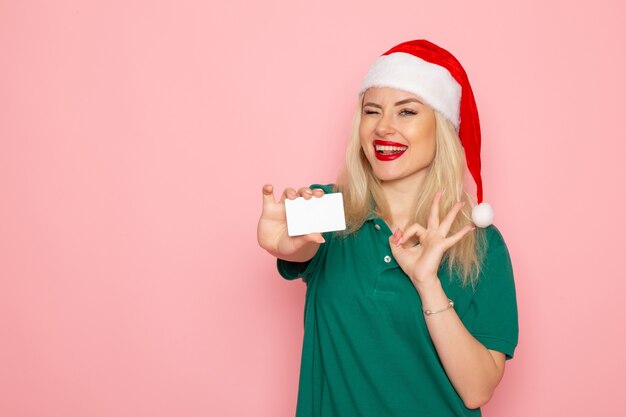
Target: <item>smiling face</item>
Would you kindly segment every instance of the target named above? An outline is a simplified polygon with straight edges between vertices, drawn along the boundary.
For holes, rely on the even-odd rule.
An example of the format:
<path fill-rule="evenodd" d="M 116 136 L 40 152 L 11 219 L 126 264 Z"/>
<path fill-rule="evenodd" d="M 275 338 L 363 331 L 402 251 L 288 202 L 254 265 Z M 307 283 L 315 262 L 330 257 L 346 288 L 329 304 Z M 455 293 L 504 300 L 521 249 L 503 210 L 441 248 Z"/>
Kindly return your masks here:
<path fill-rule="evenodd" d="M 435 156 L 436 144 L 436 124 L 434 110 L 419 97 L 411 93 L 391 88 L 373 88 L 368 89 L 364 94 L 359 133 L 361 147 L 371 166 L 374 174 L 380 181 L 412 181 L 419 177 L 424 178 Z"/>

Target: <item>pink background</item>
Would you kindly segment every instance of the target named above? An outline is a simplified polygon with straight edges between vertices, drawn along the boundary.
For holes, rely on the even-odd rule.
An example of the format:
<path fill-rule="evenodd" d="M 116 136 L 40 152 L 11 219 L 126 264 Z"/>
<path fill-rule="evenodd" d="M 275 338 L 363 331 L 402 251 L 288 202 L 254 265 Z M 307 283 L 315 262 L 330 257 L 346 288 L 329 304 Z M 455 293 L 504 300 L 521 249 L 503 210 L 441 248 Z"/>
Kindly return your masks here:
<path fill-rule="evenodd" d="M 402 41 L 424 37 L 449 49 L 465 65 L 475 93 L 483 127 L 483 172 L 485 197 L 496 209 L 496 222 L 509 246 L 516 275 L 520 314 L 520 345 L 485 415 L 496 417 L 619 415 L 625 389 L 623 364 L 626 277 L 623 271 L 625 146 L 623 123 L 626 97 L 625 8 L 621 1 L 426 2 L 397 1 L 387 6 L 379 1 L 228 1 L 217 7 L 206 1 L 63 1 L 0 0 L 0 416 L 35 416 L 225 416 L 285 417 L 294 415 L 299 371 L 305 284 L 282 280 L 275 269 L 275 260 L 256 245 L 256 224 L 261 210 L 261 184 L 271 181 L 278 189 L 334 181 L 343 157 L 359 82 L 376 56 Z"/>

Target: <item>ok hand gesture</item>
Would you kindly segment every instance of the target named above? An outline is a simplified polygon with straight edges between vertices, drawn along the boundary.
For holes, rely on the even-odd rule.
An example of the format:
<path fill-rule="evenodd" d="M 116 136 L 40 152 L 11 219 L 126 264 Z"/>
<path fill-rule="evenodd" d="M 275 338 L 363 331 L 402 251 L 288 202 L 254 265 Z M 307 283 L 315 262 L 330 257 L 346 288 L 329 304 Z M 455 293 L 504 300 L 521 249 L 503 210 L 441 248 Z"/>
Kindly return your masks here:
<path fill-rule="evenodd" d="M 398 228 L 389 239 L 392 254 L 402 269 L 410 278 L 415 285 L 427 284 L 439 279 L 437 273 L 442 258 L 446 250 L 453 246 L 467 233 L 476 227 L 466 226 L 452 236 L 447 237 L 451 226 L 459 211 L 465 203 L 457 202 L 440 224 L 439 217 L 439 204 L 442 192 L 436 192 L 432 205 L 427 228 L 417 223 L 410 226 L 404 232 Z M 420 242 L 416 245 L 409 242 L 414 235 Z"/>

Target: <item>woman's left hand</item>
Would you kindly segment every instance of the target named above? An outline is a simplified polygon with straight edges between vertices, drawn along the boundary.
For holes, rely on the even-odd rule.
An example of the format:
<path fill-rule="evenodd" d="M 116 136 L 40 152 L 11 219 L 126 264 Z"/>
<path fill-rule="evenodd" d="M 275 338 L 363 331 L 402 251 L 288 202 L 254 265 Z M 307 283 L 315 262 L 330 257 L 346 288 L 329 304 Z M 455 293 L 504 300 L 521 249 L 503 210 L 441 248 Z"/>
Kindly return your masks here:
<path fill-rule="evenodd" d="M 476 227 L 466 226 L 452 236 L 447 237 L 451 226 L 456 216 L 465 203 L 457 202 L 440 224 L 439 217 L 439 204 L 442 192 L 436 192 L 432 205 L 427 228 L 417 223 L 410 226 L 404 232 L 398 228 L 389 239 L 392 254 L 402 269 L 409 277 L 415 285 L 428 284 L 439 279 L 437 273 L 442 258 L 446 250 L 453 246 L 467 233 Z M 417 237 L 419 243 L 415 246 L 413 236 Z"/>

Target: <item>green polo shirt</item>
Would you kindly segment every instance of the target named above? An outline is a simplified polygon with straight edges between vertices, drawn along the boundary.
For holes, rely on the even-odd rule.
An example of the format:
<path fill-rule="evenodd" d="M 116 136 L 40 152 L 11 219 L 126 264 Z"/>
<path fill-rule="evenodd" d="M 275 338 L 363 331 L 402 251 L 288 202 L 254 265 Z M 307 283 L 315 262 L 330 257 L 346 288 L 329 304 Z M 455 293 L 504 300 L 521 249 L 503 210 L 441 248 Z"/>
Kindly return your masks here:
<path fill-rule="evenodd" d="M 309 262 L 293 262 L 277 259 L 278 272 L 288 280 L 302 277 L 307 286 L 304 314 L 304 335 L 296 417 L 434 417 L 481 416 L 481 409 L 467 409 L 447 377 L 427 329 L 419 295 L 408 277 L 393 258 L 387 239 L 392 233 L 386 223 L 372 213 L 356 234 L 344 239 L 331 232 L 324 233 L 325 242 Z M 487 348 L 505 353 L 508 360 L 512 358 L 518 341 L 518 317 L 512 268 L 508 250 L 498 229 L 492 225 L 485 229 L 489 243 L 482 274 L 475 289 L 460 286 L 457 276 L 450 276 L 443 264 L 438 271 L 446 295 L 455 302 L 454 308 L 469 332 Z M 332 185 L 313 184 L 310 188 L 322 188 L 327 193 L 333 192 Z"/>

